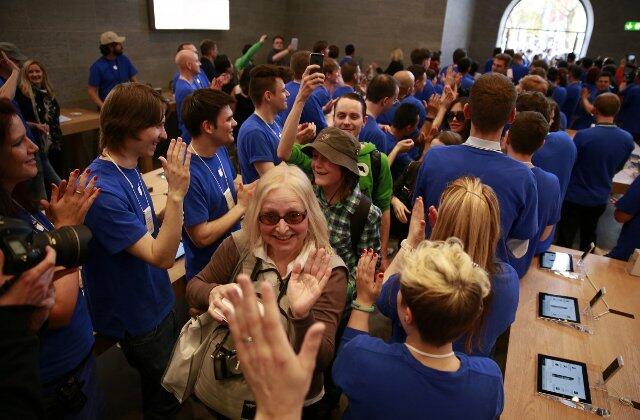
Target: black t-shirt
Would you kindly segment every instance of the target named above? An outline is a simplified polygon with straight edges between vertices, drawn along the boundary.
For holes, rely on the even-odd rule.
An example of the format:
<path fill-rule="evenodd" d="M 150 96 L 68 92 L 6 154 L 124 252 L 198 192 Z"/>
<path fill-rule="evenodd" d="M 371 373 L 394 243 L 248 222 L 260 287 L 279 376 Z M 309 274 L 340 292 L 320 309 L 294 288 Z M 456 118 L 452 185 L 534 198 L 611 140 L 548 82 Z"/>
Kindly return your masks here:
<path fill-rule="evenodd" d="M 235 94 L 236 106 L 234 114 L 234 118 L 238 123 L 234 130 L 234 138 L 237 138 L 238 133 L 241 126 L 244 122 L 254 111 L 254 106 L 250 98 L 241 94 Z"/>
<path fill-rule="evenodd" d="M 288 56 L 286 55 L 281 59 L 276 62 L 273 61 L 273 56 L 284 50 L 278 50 L 272 49 L 269 53 L 267 57 L 267 63 L 269 64 L 273 64 L 281 66 L 288 66 Z"/>
<path fill-rule="evenodd" d="M 218 76 L 218 74 L 215 69 L 214 65 L 208 58 L 204 57 L 202 57 L 201 62 L 201 66 L 203 71 L 204 71 L 210 82 L 216 77 Z"/>

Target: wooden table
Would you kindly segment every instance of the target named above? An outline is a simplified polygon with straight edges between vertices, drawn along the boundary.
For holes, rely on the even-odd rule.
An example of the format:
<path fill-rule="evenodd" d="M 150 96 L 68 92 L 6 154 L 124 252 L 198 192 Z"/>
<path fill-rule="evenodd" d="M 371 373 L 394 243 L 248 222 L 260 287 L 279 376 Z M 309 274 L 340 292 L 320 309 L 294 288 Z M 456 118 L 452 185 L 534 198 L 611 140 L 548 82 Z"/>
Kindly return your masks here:
<path fill-rule="evenodd" d="M 142 175 L 143 180 L 148 188 L 152 188 L 151 195 L 156 214 L 158 214 L 164 210 L 166 203 L 166 195 L 163 194 L 169 189 L 165 178 L 159 175 L 164 171 L 160 168 L 146 173 Z M 168 270 L 170 278 L 176 292 L 180 292 L 184 293 L 184 282 L 179 280 L 183 280 L 185 277 L 185 257 L 183 256 L 175 262 L 174 266 Z M 176 288 L 180 289 L 182 290 L 176 290 Z"/>
<path fill-rule="evenodd" d="M 566 407 L 559 403 L 537 395 L 536 391 L 537 357 L 538 353 L 579 361 L 593 365 L 600 365 L 603 369 L 619 355 L 623 357 L 625 365 L 607 384 L 626 396 L 640 401 L 640 319 L 630 319 L 609 313 L 595 322 L 596 334 L 591 335 L 545 321 L 537 318 L 538 292 L 543 292 L 571 296 L 588 301 L 597 292 L 588 281 L 569 280 L 539 269 L 535 258 L 531 270 L 520 282 L 520 300 L 515 322 L 511 325 L 505 377 L 505 408 L 501 419 L 580 419 L 598 418 L 593 415 Z M 640 316 L 640 278 L 631 276 L 625 272 L 626 262 L 589 254 L 585 261 L 587 272 L 594 283 L 599 287 L 606 287 L 605 301 L 613 308 Z M 622 405 L 615 399 L 609 399 L 612 418 L 621 419 L 640 419 L 640 411 Z M 579 257 L 578 251 L 559 248 L 554 246 L 553 250 L 573 253 L 576 262 Z M 603 312 L 605 307 L 601 301 L 595 307 Z"/>
<path fill-rule="evenodd" d="M 79 108 L 61 108 L 61 115 L 70 119 L 69 121 L 61 122 L 60 125 L 63 136 L 79 133 L 92 130 L 97 130 L 99 127 L 99 123 L 100 113 L 95 110 L 90 110 Z"/>
<path fill-rule="evenodd" d="M 613 179 L 612 192 L 614 194 L 624 194 L 631 184 L 639 174 L 640 152 L 640 147 L 638 144 L 634 144 L 634 151 L 622 170 L 615 175 Z"/>
<path fill-rule="evenodd" d="M 99 153 L 98 135 L 99 121 L 100 115 L 98 111 L 79 108 L 61 108 L 61 115 L 71 119 L 60 123 L 62 134 L 62 153 L 61 160 L 56 168 L 62 178 L 66 178 L 71 170 L 76 169 L 84 170 Z"/>

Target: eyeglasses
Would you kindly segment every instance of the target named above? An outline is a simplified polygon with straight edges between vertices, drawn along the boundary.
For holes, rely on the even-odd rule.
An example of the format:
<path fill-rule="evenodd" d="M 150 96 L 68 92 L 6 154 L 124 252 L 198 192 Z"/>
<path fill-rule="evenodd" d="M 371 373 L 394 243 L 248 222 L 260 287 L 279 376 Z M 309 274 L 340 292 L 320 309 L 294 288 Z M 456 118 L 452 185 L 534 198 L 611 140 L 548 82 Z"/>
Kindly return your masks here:
<path fill-rule="evenodd" d="M 299 224 L 304 221 L 307 215 L 306 210 L 305 212 L 289 211 L 284 216 L 280 216 L 277 212 L 267 212 L 259 214 L 258 218 L 259 222 L 265 225 L 273 226 L 279 223 L 283 219 L 287 224 L 291 225 L 295 225 Z"/>
<path fill-rule="evenodd" d="M 455 118 L 458 122 L 464 122 L 465 120 L 464 112 L 463 111 L 459 111 L 455 112 L 450 111 L 446 113 L 446 119 L 447 121 L 451 121 Z"/>

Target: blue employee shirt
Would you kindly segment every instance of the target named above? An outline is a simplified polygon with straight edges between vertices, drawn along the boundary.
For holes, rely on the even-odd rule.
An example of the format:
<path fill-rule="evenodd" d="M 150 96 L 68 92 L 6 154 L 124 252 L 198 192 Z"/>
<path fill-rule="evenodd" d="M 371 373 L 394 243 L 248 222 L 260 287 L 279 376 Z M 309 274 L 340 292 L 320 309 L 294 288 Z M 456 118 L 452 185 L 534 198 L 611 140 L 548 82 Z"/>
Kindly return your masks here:
<path fill-rule="evenodd" d="M 233 181 L 235 177 L 226 149 L 222 146 L 213 157 L 204 157 L 192 156 L 190 167 L 191 179 L 188 191 L 184 200 L 184 227 L 182 235 L 185 251 L 186 279 L 189 280 L 202 270 L 222 241 L 234 231 L 240 228 L 239 222 L 235 224 L 215 242 L 202 248 L 198 248 L 191 240 L 185 229 L 220 218 L 228 212 L 227 203 L 223 193 L 226 189 L 230 190 L 236 202 L 237 196 Z"/>
<path fill-rule="evenodd" d="M 495 362 L 487 358 L 467 356 L 461 353 L 455 353 L 461 364 L 457 372 L 444 372 L 427 367 L 415 359 L 407 347 L 401 343 L 387 344 L 380 339 L 357 330 L 346 328 L 332 371 L 335 384 L 343 391 L 350 402 L 342 419 L 415 419 L 419 418 L 484 419 L 496 419 L 503 410 L 504 401 L 502 375 Z"/>
<path fill-rule="evenodd" d="M 514 64 L 510 67 L 512 68 L 513 76 L 513 83 L 517 85 L 520 80 L 520 79 L 529 74 L 529 69 L 527 66 L 520 64 Z"/>
<path fill-rule="evenodd" d="M 532 163 L 536 166 L 555 175 L 559 181 L 563 200 L 566 192 L 577 155 L 577 151 L 576 146 L 570 136 L 565 131 L 557 131 L 548 134 L 542 147 L 533 154 Z"/>
<path fill-rule="evenodd" d="M 566 115 L 565 116 L 564 112 L 560 111 L 560 131 L 561 129 L 563 131 L 567 129 L 568 123 Z"/>
<path fill-rule="evenodd" d="M 368 115 L 367 121 L 361 131 L 359 135 L 359 140 L 362 142 L 369 142 L 374 144 L 379 151 L 384 150 L 387 146 L 386 147 L 387 140 L 384 132 L 378 125 L 376 120 L 372 115 Z"/>
<path fill-rule="evenodd" d="M 591 127 L 591 125 L 595 122 L 594 117 L 590 114 L 588 114 L 580 102 L 576 108 L 575 117 L 571 128 L 575 130 L 580 130 Z M 592 105 L 598 96 L 603 93 L 609 92 L 609 90 L 601 91 L 597 91 L 595 88 L 591 89 L 589 95 L 588 100 Z"/>
<path fill-rule="evenodd" d="M 108 60 L 103 56 L 93 63 L 90 69 L 88 85 L 98 88 L 98 94 L 101 100 L 104 100 L 108 94 L 116 85 L 130 81 L 131 77 L 135 76 L 138 72 L 126 55 L 119 55 L 113 60 Z"/>
<path fill-rule="evenodd" d="M 90 243 L 90 257 L 83 267 L 83 279 L 95 330 L 104 336 L 122 339 L 127 334 L 136 337 L 149 332 L 159 325 L 172 308 L 175 298 L 167 271 L 153 266 L 132 255 L 127 249 L 147 234 L 143 209 L 150 206 L 154 228 L 151 234 L 155 239 L 158 232 L 158 223 L 154 213 L 152 200 L 137 169 L 120 168 L 121 173 L 113 162 L 97 158 L 89 165 L 93 175 L 98 176 L 97 186 L 101 192 L 86 216 L 85 223 L 92 231 L 93 237 Z"/>
<path fill-rule="evenodd" d="M 331 96 L 328 91 L 324 86 L 320 86 L 313 91 L 312 96 L 314 96 L 320 105 L 322 107 L 323 107 L 331 100 Z"/>
<path fill-rule="evenodd" d="M 566 201 L 586 206 L 595 206 L 607 203 L 612 184 L 612 180 L 616 172 L 626 162 L 634 148 L 633 138 L 629 133 L 613 125 L 598 125 L 594 127 L 578 131 L 573 139 L 577 149 L 577 157 L 565 197 Z"/>
<path fill-rule="evenodd" d="M 419 130 L 422 126 L 426 118 L 426 111 L 424 106 L 422 102 L 418 99 L 412 95 L 408 95 L 401 100 L 388 110 L 377 117 L 376 121 L 380 124 L 392 125 L 397 110 L 401 104 L 405 104 L 407 103 L 413 105 L 418 108 L 419 114 L 419 120 L 417 128 Z M 415 131 L 412 135 L 417 135 L 417 131 Z"/>
<path fill-rule="evenodd" d="M 204 71 L 201 69 L 199 73 L 194 77 L 193 83 L 197 89 L 207 88 L 210 86 L 210 82 L 207 77 Z M 180 74 L 177 70 L 173 77 L 172 81 L 173 91 L 175 92 L 176 87 L 176 83 L 180 76 Z"/>
<path fill-rule="evenodd" d="M 471 76 L 469 74 L 465 74 L 462 78 L 460 84 L 460 89 L 469 92 L 475 81 L 475 79 Z"/>
<path fill-rule="evenodd" d="M 582 86 L 580 82 L 575 82 L 570 84 L 566 88 L 566 98 L 564 104 L 560 109 L 565 114 L 567 119 L 570 124 L 572 120 L 577 107 L 581 97 L 581 92 Z"/>
<path fill-rule="evenodd" d="M 238 133 L 237 146 L 238 156 L 244 185 L 254 181 L 260 177 L 254 166 L 255 162 L 272 162 L 277 166 L 281 161 L 277 155 L 277 151 L 282 129 L 276 120 L 269 125 L 254 113 L 244 122 Z"/>
<path fill-rule="evenodd" d="M 417 92 L 413 95 L 421 101 L 423 100 L 428 101 L 433 94 L 435 93 L 435 89 L 433 84 L 431 80 L 426 80 L 425 83 L 423 90 L 421 92 Z"/>
<path fill-rule="evenodd" d="M 567 91 L 565 87 L 561 86 L 555 86 L 553 90 L 552 97 L 553 100 L 557 103 L 559 108 L 562 109 L 567 97 Z"/>
<path fill-rule="evenodd" d="M 625 213 L 632 215 L 632 219 L 624 223 L 617 243 L 615 247 L 608 256 L 627 261 L 635 249 L 640 248 L 640 175 L 633 182 L 623 197 L 618 200 L 616 204 L 616 209 Z"/>
<path fill-rule="evenodd" d="M 484 73 L 488 73 L 491 72 L 492 67 L 494 59 L 493 58 L 489 58 L 485 63 L 484 68 Z"/>
<path fill-rule="evenodd" d="M 199 89 L 197 81 L 195 78 L 190 82 L 179 77 L 176 81 L 174 86 L 175 90 L 175 97 L 176 111 L 178 122 L 178 127 L 182 138 L 187 144 L 190 143 L 191 138 L 190 134 L 184 124 L 181 113 L 182 113 L 182 103 L 185 98 L 194 91 Z"/>
<path fill-rule="evenodd" d="M 621 108 L 619 115 L 619 119 L 622 123 L 622 128 L 632 134 L 640 134 L 640 84 L 633 84 L 628 87 L 625 92 Z"/>
<path fill-rule="evenodd" d="M 303 108 L 299 123 L 308 123 L 313 122 L 316 126 L 316 132 L 318 133 L 327 126 L 326 120 L 322 108 L 317 99 L 313 94 L 307 100 Z M 278 115 L 283 125 L 286 120 L 292 108 L 301 85 L 299 82 L 291 81 L 286 84 L 285 87 L 290 94 L 287 99 L 287 108 L 279 113 Z"/>
<path fill-rule="evenodd" d="M 489 356 L 498 337 L 514 322 L 519 300 L 519 278 L 517 272 L 510 265 L 499 261 L 496 273 L 491 277 L 492 299 L 480 335 L 480 340 L 472 342 L 472 349 L 470 355 L 483 356 Z M 382 314 L 391 320 L 392 332 L 389 343 L 403 343 L 406 339 L 406 334 L 399 319 L 397 311 L 397 295 L 400 289 L 400 279 L 398 274 L 393 274 L 384 284 L 375 305 Z M 461 337 L 453 343 L 454 350 L 466 353 L 466 335 Z"/>
<path fill-rule="evenodd" d="M 413 199 L 419 196 L 423 197 L 425 209 L 432 205 L 437 207 L 442 193 L 450 182 L 464 176 L 475 176 L 480 178 L 482 182 L 493 188 L 500 205 L 501 227 L 501 236 L 497 249 L 498 258 L 509 263 L 516 258 L 507 250 L 506 239 L 533 240 L 538 229 L 537 202 L 537 193 L 533 174 L 525 165 L 495 150 L 500 148 L 497 143 L 471 137 L 463 145 L 431 148 L 426 155 L 417 178 Z M 430 227 L 427 226 L 427 237 L 430 233 Z M 531 240 L 528 246 L 533 246 Z"/>
<path fill-rule="evenodd" d="M 339 61 L 339 65 L 340 67 L 347 63 L 351 62 L 353 59 L 353 57 L 351 56 L 345 56 Z"/>
<path fill-rule="evenodd" d="M 332 95 L 332 99 L 336 99 L 340 97 L 345 94 L 354 92 L 354 90 L 351 86 L 345 85 L 341 86 L 338 86 L 334 91 Z"/>
<path fill-rule="evenodd" d="M 54 329 L 44 328 L 39 332 L 40 342 L 39 367 L 42 383 L 47 383 L 59 378 L 68 373 L 81 363 L 90 353 L 94 343 L 93 330 L 89 313 L 83 291 L 80 288 L 71 319 L 68 325 Z M 24 212 L 18 216 L 23 220 L 32 225 L 33 229 L 38 232 L 53 230 L 54 226 L 42 213 L 38 212 L 31 215 Z"/>

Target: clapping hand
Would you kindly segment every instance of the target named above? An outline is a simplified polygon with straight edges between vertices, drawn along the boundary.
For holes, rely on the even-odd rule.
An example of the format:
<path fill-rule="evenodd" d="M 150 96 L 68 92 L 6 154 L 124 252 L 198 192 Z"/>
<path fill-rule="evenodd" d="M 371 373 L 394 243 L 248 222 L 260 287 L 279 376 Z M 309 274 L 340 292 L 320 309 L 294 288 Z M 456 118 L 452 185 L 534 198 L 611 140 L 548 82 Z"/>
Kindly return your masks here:
<path fill-rule="evenodd" d="M 85 216 L 92 205 L 100 193 L 100 189 L 95 187 L 97 177 L 90 177 L 90 170 L 86 169 L 81 175 L 78 169 L 71 172 L 68 180 L 63 180 L 58 187 L 52 183 L 51 197 L 51 201 L 41 200 L 40 202 L 47 216 L 54 224 L 56 228 L 75 225 L 84 223 Z"/>
<path fill-rule="evenodd" d="M 237 281 L 242 291 L 242 296 L 237 289 L 229 291 L 229 299 L 234 309 L 226 307 L 222 309 L 229 326 L 236 348 L 241 370 L 255 397 L 257 408 L 256 419 L 277 419 L 300 418 L 305 397 L 309 389 L 325 327 L 323 323 L 317 322 L 308 329 L 298 356 L 293 350 L 282 325 L 273 287 L 267 282 L 261 283 L 261 296 L 264 307 L 264 316 L 260 316 L 254 287 L 247 275 L 239 275 Z"/>
<path fill-rule="evenodd" d="M 378 254 L 369 249 L 370 250 L 364 250 L 359 260 L 356 272 L 356 284 L 357 296 L 356 300 L 363 306 L 371 306 L 376 302 L 381 290 L 383 279 L 383 273 L 376 273 L 375 270 L 378 258 Z"/>
<path fill-rule="evenodd" d="M 188 190 L 190 181 L 190 172 L 189 170 L 191 157 L 191 153 L 187 148 L 186 143 L 183 142 L 181 138 L 176 139 L 172 139 L 169 145 L 166 158 L 161 156 L 160 158 L 168 186 L 167 197 L 182 201 Z"/>
<path fill-rule="evenodd" d="M 447 84 L 444 88 L 443 92 L 443 96 L 441 104 L 441 107 L 448 108 L 450 104 L 456 100 L 458 96 L 457 91 L 457 89 L 453 89 L 448 85 Z"/>
<path fill-rule="evenodd" d="M 394 147 L 395 148 L 397 148 L 399 153 L 402 153 L 410 151 L 414 146 L 414 141 L 411 139 L 404 139 L 399 141 L 398 141 Z"/>
<path fill-rule="evenodd" d="M 411 247 L 415 248 L 421 242 L 425 239 L 425 225 L 424 205 L 422 197 L 417 197 L 414 203 L 411 214 L 411 218 L 409 223 L 409 227 L 407 241 Z"/>
<path fill-rule="evenodd" d="M 247 208 L 250 201 L 253 196 L 257 182 L 256 180 L 252 183 L 245 185 L 241 183 L 236 187 L 237 193 L 237 205 L 238 205 L 245 209 Z"/>
<path fill-rule="evenodd" d="M 316 127 L 315 123 L 311 122 L 307 122 L 298 125 L 297 129 L 296 138 L 296 143 L 301 144 L 306 144 L 315 138 L 316 134 Z"/>
<path fill-rule="evenodd" d="M 329 263 L 331 257 L 324 248 L 321 248 L 310 252 L 303 269 L 298 262 L 294 266 L 289 280 L 286 294 L 288 298 L 290 308 L 292 315 L 296 318 L 305 318 L 321 294 L 330 277 L 332 271 Z"/>
<path fill-rule="evenodd" d="M 231 76 L 227 73 L 226 72 L 221 74 L 218 77 L 213 79 L 210 85 L 210 88 L 216 90 L 221 90 L 223 86 L 227 84 L 231 80 Z"/>
<path fill-rule="evenodd" d="M 428 102 L 423 101 L 423 103 L 427 111 L 427 115 L 431 117 L 435 117 L 441 105 L 442 100 L 441 99 L 441 95 L 433 93 L 430 97 L 428 101 Z"/>

